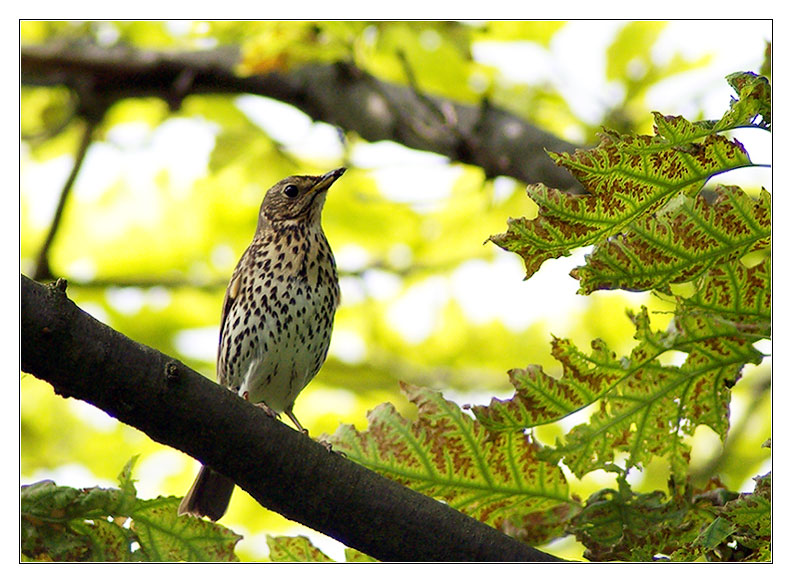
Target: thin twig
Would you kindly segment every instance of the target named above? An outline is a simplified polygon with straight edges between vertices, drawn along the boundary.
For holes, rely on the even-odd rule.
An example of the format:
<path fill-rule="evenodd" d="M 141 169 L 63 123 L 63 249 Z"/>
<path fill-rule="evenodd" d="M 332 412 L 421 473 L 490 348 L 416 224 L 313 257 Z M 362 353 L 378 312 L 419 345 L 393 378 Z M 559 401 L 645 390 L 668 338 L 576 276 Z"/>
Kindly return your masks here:
<path fill-rule="evenodd" d="M 88 148 L 92 141 L 94 131 L 100 120 L 90 117 L 85 120 L 85 127 L 82 134 L 72 169 L 62 189 L 57 207 L 49 231 L 40 251 L 34 273 L 34 280 L 49 280 L 54 279 L 50 268 L 48 255 L 60 225 L 66 203 L 80 169 L 82 165 Z"/>

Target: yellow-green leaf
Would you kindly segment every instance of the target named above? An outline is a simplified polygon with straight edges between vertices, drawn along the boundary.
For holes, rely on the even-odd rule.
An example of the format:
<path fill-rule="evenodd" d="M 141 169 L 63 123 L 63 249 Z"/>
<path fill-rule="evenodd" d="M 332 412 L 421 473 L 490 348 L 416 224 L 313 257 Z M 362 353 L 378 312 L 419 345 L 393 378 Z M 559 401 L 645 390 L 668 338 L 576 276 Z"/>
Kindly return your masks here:
<path fill-rule="evenodd" d="M 763 76 L 748 72 L 740 72 L 727 76 L 727 81 L 738 92 L 738 99 L 733 98 L 728 112 L 717 125 L 717 129 L 732 129 L 737 127 L 755 125 L 769 130 L 772 121 L 771 110 L 771 89 L 769 80 Z M 762 118 L 758 123 L 757 118 Z"/>
<path fill-rule="evenodd" d="M 769 338 L 771 330 L 772 301 L 771 292 L 771 260 L 769 254 L 763 261 L 749 268 L 740 261 L 727 262 L 712 269 L 703 277 L 696 280 L 695 292 L 689 298 L 677 298 L 684 310 L 705 315 L 709 317 L 733 323 L 738 329 L 748 335 Z"/>
<path fill-rule="evenodd" d="M 48 480 L 21 488 L 22 554 L 31 560 L 85 561 L 235 561 L 234 548 L 241 537 L 217 524 L 187 516 L 178 516 L 177 511 L 180 500 L 175 497 L 161 497 L 151 500 L 137 500 L 131 474 L 134 458 L 125 466 L 118 478 L 122 489 L 87 488 L 81 489 L 58 486 Z M 138 543 L 138 548 L 132 551 L 132 543 Z"/>
<path fill-rule="evenodd" d="M 509 370 L 510 381 L 517 391 L 512 398 L 504 400 L 493 398 L 488 406 L 473 406 L 472 410 L 479 421 L 491 430 L 500 431 L 528 428 L 558 420 L 590 404 L 601 396 L 623 377 L 623 372 L 607 366 L 615 360 L 615 355 L 609 352 L 605 343 L 598 339 L 592 342 L 592 352 L 590 356 L 577 349 L 569 340 L 554 338 L 552 346 L 552 354 L 563 365 L 564 373 L 560 380 L 544 373 L 541 366 L 532 365 L 522 369 Z"/>
<path fill-rule="evenodd" d="M 708 425 L 724 440 L 729 424 L 730 387 L 739 379 L 743 366 L 747 363 L 759 364 L 763 356 L 753 347 L 752 338 L 747 338 L 733 325 L 691 315 L 678 316 L 666 333 L 650 330 L 648 312 L 644 307 L 640 314 L 633 316 L 638 343 L 628 359 L 600 361 L 598 365 L 618 376 L 618 380 L 602 398 L 600 405 L 587 424 L 574 427 L 555 448 L 542 451 L 544 457 L 552 461 L 562 460 L 579 477 L 592 470 L 607 467 L 618 450 L 628 454 L 627 466 L 641 466 L 655 456 L 668 456 L 673 474 L 682 480 L 687 467 L 689 447 L 684 438 L 692 434 L 698 425 Z M 657 358 L 671 350 L 687 353 L 686 361 L 680 366 L 663 365 Z"/>
<path fill-rule="evenodd" d="M 174 497 L 159 497 L 152 500 L 140 501 L 138 507 L 132 515 L 131 529 L 136 535 L 148 561 L 237 561 L 233 549 L 242 537 L 230 530 L 218 524 L 188 516 L 179 516 L 177 510 L 181 499 Z"/>
<path fill-rule="evenodd" d="M 602 132 L 600 145 L 593 149 L 552 155 L 558 164 L 570 170 L 591 194 L 567 194 L 540 184 L 528 186 L 528 194 L 539 206 L 538 216 L 532 220 L 521 218 L 508 220 L 508 232 L 490 237 L 498 246 L 521 255 L 525 264 L 527 278 L 534 274 L 545 260 L 568 255 L 573 249 L 583 246 L 604 243 L 628 230 L 635 221 L 658 211 L 676 195 L 695 196 L 711 176 L 731 169 L 749 166 L 751 162 L 741 143 L 718 135 L 707 135 L 702 142 L 689 142 L 682 148 L 679 136 L 688 131 L 689 123 L 681 118 L 664 118 L 666 123 L 657 127 L 656 136 L 626 136 L 611 132 Z"/>
<path fill-rule="evenodd" d="M 293 536 L 295 537 L 284 536 L 274 537 L 267 535 L 267 541 L 270 551 L 269 557 L 272 562 L 334 562 L 329 557 L 313 545 L 307 537 L 303 536 Z"/>
<path fill-rule="evenodd" d="M 353 460 L 425 494 L 445 501 L 457 509 L 498 528 L 544 522 L 544 513 L 557 512 L 566 515 L 575 512 L 576 503 L 569 498 L 568 485 L 559 467 L 542 461 L 537 456 L 537 446 L 524 434 L 515 431 L 492 434 L 455 404 L 446 400 L 437 392 L 404 384 L 401 389 L 418 408 L 418 417 L 414 422 L 404 418 L 389 404 L 380 405 L 368 415 L 369 430 L 361 433 L 349 425 L 341 426 L 331 438 L 333 445 Z M 562 534 L 562 524 L 557 522 L 535 530 L 525 529 L 525 540 L 534 544 L 546 541 Z"/>
<path fill-rule="evenodd" d="M 668 284 L 690 281 L 714 267 L 720 267 L 753 251 L 769 247 L 771 230 L 770 195 L 764 190 L 757 201 L 737 187 L 716 187 L 718 195 L 713 204 L 700 196 L 693 199 L 681 196 L 678 204 L 669 204 L 670 210 L 644 215 L 633 222 L 625 233 L 602 242 L 586 259 L 586 266 L 574 269 L 571 275 L 580 280 L 580 291 L 587 294 L 597 290 L 619 288 L 634 291 L 655 289 L 668 291 Z"/>
<path fill-rule="evenodd" d="M 355 549 L 349 548 L 345 548 L 345 558 L 347 562 L 377 562 L 377 560 Z"/>

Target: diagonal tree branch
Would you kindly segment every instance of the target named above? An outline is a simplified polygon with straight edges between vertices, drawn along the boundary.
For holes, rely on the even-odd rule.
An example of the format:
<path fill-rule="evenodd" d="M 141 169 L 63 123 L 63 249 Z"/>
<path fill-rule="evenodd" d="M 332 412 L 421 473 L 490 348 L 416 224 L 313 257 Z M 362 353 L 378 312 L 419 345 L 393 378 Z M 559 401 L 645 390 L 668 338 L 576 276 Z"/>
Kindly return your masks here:
<path fill-rule="evenodd" d="M 87 401 L 158 441 L 180 450 L 226 474 L 264 506 L 383 561 L 552 561 L 560 559 L 532 548 L 445 505 L 387 479 L 335 453 L 276 420 L 172 358 L 137 343 L 90 317 L 66 297 L 64 279 L 46 286 L 21 276 L 21 369 L 49 382 L 59 395 Z"/>
<path fill-rule="evenodd" d="M 201 94 L 254 94 L 269 97 L 295 106 L 313 118 L 356 133 L 368 141 L 392 140 L 412 148 L 435 152 L 454 160 L 481 167 L 488 176 L 510 176 L 527 183 L 540 182 L 560 189 L 579 190 L 579 184 L 567 171 L 555 165 L 544 151 L 571 152 L 576 147 L 504 110 L 486 103 L 481 106 L 471 106 L 420 94 L 412 88 L 383 82 L 350 64 L 313 65 L 289 72 L 243 77 L 234 72 L 239 50 L 235 47 L 189 52 L 158 52 L 119 47 L 53 44 L 23 47 L 21 51 L 21 72 L 23 85 L 63 85 L 74 89 L 83 100 L 91 99 L 104 104 L 135 97 L 161 97 L 175 111 L 186 96 Z"/>

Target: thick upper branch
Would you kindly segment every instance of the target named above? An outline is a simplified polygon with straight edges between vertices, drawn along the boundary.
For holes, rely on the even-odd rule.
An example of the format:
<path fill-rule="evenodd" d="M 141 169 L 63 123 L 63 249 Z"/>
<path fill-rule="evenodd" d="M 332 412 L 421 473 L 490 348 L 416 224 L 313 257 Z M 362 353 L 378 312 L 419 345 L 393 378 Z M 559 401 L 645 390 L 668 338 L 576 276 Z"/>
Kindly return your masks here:
<path fill-rule="evenodd" d="M 527 183 L 540 182 L 561 189 L 580 188 L 573 177 L 550 160 L 544 151 L 572 151 L 574 146 L 499 108 L 487 105 L 473 106 L 456 103 L 449 100 L 417 94 L 412 88 L 385 83 L 348 64 L 314 65 L 290 72 L 244 77 L 235 74 L 234 67 L 238 59 L 237 49 L 232 47 L 196 52 L 155 52 L 122 47 L 71 46 L 51 45 L 24 47 L 21 52 L 22 83 L 28 85 L 66 85 L 80 96 L 82 109 L 89 112 L 125 98 L 154 96 L 165 99 L 175 110 L 185 96 L 196 94 L 257 94 L 288 103 L 300 109 L 316 120 L 323 121 L 357 133 L 368 141 L 392 140 L 412 148 L 439 153 L 453 160 L 479 166 L 490 176 L 510 176 Z"/>
<path fill-rule="evenodd" d="M 153 439 L 178 449 L 226 474 L 264 506 L 379 559 L 393 561 L 548 561 L 557 559 L 525 545 L 441 503 L 406 488 L 356 464 L 267 416 L 264 412 L 160 352 L 137 343 L 90 317 L 66 297 L 64 280 L 45 287 L 21 275 L 21 369 L 51 383 L 58 394 L 87 401 L 120 420 L 143 431 Z"/>

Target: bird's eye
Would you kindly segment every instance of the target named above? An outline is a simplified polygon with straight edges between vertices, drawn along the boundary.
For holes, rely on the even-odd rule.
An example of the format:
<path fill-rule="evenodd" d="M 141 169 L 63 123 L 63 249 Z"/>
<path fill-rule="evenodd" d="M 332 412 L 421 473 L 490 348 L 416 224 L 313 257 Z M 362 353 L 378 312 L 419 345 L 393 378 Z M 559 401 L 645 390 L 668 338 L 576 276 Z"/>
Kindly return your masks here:
<path fill-rule="evenodd" d="M 299 191 L 298 187 L 293 184 L 290 184 L 285 187 L 283 191 L 286 196 L 290 198 L 294 198 L 298 195 Z"/>

